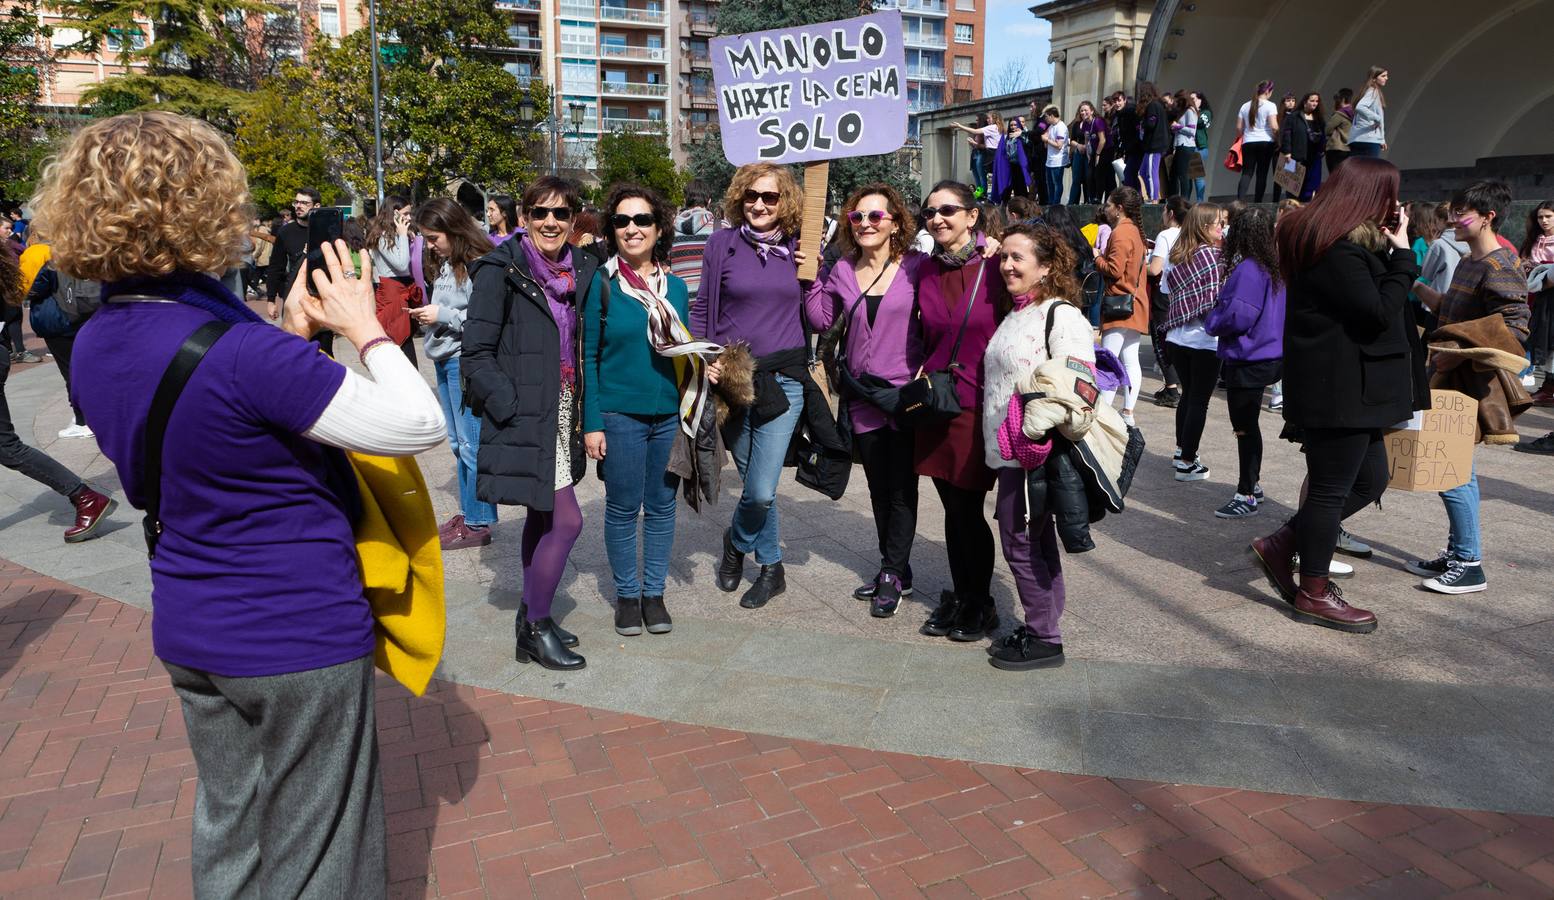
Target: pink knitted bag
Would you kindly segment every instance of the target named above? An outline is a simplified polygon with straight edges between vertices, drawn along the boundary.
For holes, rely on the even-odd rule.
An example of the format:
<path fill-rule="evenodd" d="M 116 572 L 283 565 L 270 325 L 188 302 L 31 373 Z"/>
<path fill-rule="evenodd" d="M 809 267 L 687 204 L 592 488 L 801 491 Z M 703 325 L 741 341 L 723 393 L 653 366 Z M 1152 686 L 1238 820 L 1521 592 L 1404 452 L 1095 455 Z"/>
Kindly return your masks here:
<path fill-rule="evenodd" d="M 1051 438 L 1039 442 L 1031 440 L 1023 433 L 1023 405 L 1018 394 L 1013 394 L 1010 399 L 1007 414 L 997 433 L 1000 454 L 1003 459 L 1018 461 L 1022 468 L 1029 470 L 1038 468 L 1044 464 L 1052 449 Z"/>

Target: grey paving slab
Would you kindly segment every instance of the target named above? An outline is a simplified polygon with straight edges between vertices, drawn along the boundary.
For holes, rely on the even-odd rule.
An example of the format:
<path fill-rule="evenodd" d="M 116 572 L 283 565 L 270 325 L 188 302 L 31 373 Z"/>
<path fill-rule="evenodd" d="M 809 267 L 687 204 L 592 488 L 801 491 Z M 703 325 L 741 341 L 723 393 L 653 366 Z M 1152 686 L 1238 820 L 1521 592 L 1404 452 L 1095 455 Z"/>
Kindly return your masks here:
<path fill-rule="evenodd" d="M 859 737 L 866 735 L 885 698 L 888 689 L 727 670 L 721 670 L 699 685 L 684 701 L 671 717 L 682 721 L 834 743 L 863 744 Z"/>
<path fill-rule="evenodd" d="M 725 667 L 739 671 L 864 686 L 888 686 L 900 682 L 907 658 L 901 648 L 875 641 L 831 635 L 819 635 L 787 629 L 767 629 L 753 632 L 724 663 Z"/>
<path fill-rule="evenodd" d="M 1043 671 L 1039 678 L 1020 679 L 992 667 L 979 646 L 972 653 L 965 647 L 942 642 L 936 645 L 914 646 L 906 651 L 904 672 L 891 693 L 950 699 L 976 699 L 997 698 L 1002 702 L 1024 705 L 1037 705 L 1049 709 L 1083 710 L 1091 706 L 1088 676 L 1092 661 L 1069 658 L 1062 667 Z"/>
<path fill-rule="evenodd" d="M 1233 785 L 1258 790 L 1299 794 L 1321 793 L 1318 786 L 1296 753 L 1295 727 L 1147 716 L 1133 713 L 1092 711 L 1084 718 L 1083 763 L 1085 772 L 1101 775 L 1209 785 Z"/>
<path fill-rule="evenodd" d="M 1078 709 L 1016 703 L 1007 697 L 995 695 L 978 699 L 941 697 L 902 691 L 891 691 L 867 734 L 864 747 L 1074 773 L 1085 771 L 1082 746 L 1082 730 L 1085 713 Z"/>

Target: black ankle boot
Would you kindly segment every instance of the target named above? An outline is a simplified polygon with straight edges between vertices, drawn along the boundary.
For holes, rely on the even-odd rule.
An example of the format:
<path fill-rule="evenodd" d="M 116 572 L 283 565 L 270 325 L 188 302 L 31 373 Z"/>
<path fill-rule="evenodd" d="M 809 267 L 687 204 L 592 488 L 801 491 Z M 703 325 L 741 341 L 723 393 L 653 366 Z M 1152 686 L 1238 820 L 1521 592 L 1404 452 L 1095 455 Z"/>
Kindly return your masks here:
<path fill-rule="evenodd" d="M 920 629 L 920 633 L 928 636 L 941 637 L 946 636 L 954 626 L 961 605 L 958 596 L 952 591 L 946 590 L 941 592 L 940 602 L 936 609 L 930 614 L 924 624 Z"/>
<path fill-rule="evenodd" d="M 647 631 L 651 634 L 666 634 L 671 632 L 673 628 L 672 620 L 665 607 L 664 598 L 660 596 L 643 596 L 642 601 L 642 618 Z"/>
<path fill-rule="evenodd" d="M 554 670 L 579 670 L 586 666 L 585 658 L 571 651 L 561 641 L 553 620 L 548 617 L 531 622 L 524 618 L 518 618 L 515 657 L 521 663 L 535 662 L 544 668 Z"/>
<path fill-rule="evenodd" d="M 723 541 L 723 551 L 717 573 L 716 583 L 719 589 L 725 592 L 733 592 L 737 589 L 742 579 L 744 560 L 745 554 L 735 549 L 730 528 L 725 530 Z"/>
<path fill-rule="evenodd" d="M 948 635 L 950 640 L 960 642 L 978 641 L 997 628 L 999 622 L 994 601 L 990 597 L 977 601 L 969 601 L 963 602 L 958 612 L 955 623 Z"/>
<path fill-rule="evenodd" d="M 643 610 L 641 597 L 618 597 L 615 612 L 615 631 L 622 636 L 637 636 L 643 633 Z"/>
<path fill-rule="evenodd" d="M 740 602 L 741 607 L 748 609 L 757 609 L 763 607 L 769 600 L 785 591 L 785 576 L 782 562 L 769 565 L 762 565 L 760 573 L 754 583 L 745 593 Z"/>
<path fill-rule="evenodd" d="M 564 647 L 573 648 L 579 646 L 579 640 L 576 635 L 566 630 L 552 620 L 552 627 Z M 526 619 L 527 607 L 526 601 L 521 601 L 517 613 L 517 618 L 521 621 Z"/>

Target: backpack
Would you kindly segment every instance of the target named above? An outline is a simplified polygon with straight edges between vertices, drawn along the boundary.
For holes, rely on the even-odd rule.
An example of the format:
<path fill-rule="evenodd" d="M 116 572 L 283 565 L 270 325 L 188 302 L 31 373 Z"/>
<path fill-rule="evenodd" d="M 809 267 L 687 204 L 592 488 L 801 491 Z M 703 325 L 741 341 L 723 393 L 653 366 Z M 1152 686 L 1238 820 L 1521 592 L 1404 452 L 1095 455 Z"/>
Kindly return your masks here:
<path fill-rule="evenodd" d="M 59 286 L 54 296 L 61 310 L 71 323 L 78 326 L 86 321 L 101 305 L 101 286 L 99 282 L 79 279 L 61 272 L 59 276 Z"/>
<path fill-rule="evenodd" d="M 46 339 L 63 337 L 73 333 L 75 326 L 62 310 L 54 294 L 41 301 L 33 303 L 30 308 L 30 319 L 32 330 L 38 337 Z"/>

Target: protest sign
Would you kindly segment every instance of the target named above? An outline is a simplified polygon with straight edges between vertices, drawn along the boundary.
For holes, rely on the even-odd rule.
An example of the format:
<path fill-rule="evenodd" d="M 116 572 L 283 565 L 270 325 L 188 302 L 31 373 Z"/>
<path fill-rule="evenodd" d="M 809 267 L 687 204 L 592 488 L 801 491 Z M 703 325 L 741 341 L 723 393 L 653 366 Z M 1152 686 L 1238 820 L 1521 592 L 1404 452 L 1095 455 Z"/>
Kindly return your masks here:
<path fill-rule="evenodd" d="M 906 140 L 908 107 L 905 80 L 905 55 L 901 14 L 895 10 L 857 18 L 715 38 L 710 45 L 721 137 L 726 159 L 736 167 L 759 162 L 778 164 L 804 163 L 806 200 L 802 244 L 806 258 L 799 277 L 814 278 L 825 207 L 829 160 L 895 152 Z"/>
<path fill-rule="evenodd" d="M 1477 401 L 1459 391 L 1431 390 L 1431 409 L 1417 412 L 1410 421 L 1386 433 L 1386 445 L 1390 475 L 1389 488 L 1419 492 L 1438 492 L 1466 484 L 1471 475 L 1477 424 Z"/>

